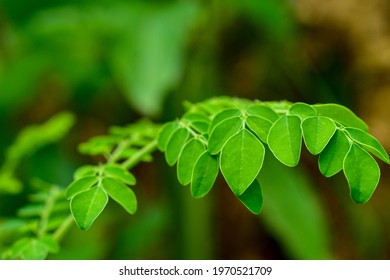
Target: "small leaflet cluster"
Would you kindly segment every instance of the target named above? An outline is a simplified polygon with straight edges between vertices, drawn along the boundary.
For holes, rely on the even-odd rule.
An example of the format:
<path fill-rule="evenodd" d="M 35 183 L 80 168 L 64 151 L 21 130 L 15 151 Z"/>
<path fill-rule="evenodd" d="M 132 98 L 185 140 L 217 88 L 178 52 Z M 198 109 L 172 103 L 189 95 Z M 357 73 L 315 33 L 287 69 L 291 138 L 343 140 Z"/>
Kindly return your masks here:
<path fill-rule="evenodd" d="M 293 167 L 299 163 L 303 141 L 310 154 L 319 155 L 318 163 L 321 173 L 328 178 L 343 170 L 349 185 L 352 199 L 357 203 L 365 203 L 370 199 L 379 181 L 380 169 L 372 154 L 386 163 L 390 163 L 389 156 L 378 140 L 368 133 L 368 126 L 348 108 L 335 104 L 327 104 L 309 105 L 304 103 L 274 102 L 263 102 L 238 99 L 219 98 L 196 104 L 188 105 L 188 112 L 180 119 L 167 123 L 161 128 L 158 138 L 158 148 L 164 152 L 167 163 L 171 166 L 177 163 L 177 178 L 182 185 L 190 185 L 192 197 L 199 198 L 205 196 L 212 188 L 220 171 L 235 196 L 252 212 L 256 214 L 261 212 L 263 200 L 260 184 L 257 178 L 262 166 L 267 145 L 274 156 L 286 166 Z"/>
<path fill-rule="evenodd" d="M 105 157 L 105 162 L 97 166 L 93 166 L 89 165 L 80 167 L 74 174 L 74 180 L 68 187 L 66 193 L 66 197 L 70 202 L 70 208 L 76 222 L 80 229 L 87 230 L 101 213 L 106 206 L 110 198 L 117 202 L 130 214 L 134 214 L 137 209 L 137 202 L 136 195 L 130 187 L 136 184 L 136 178 L 129 170 L 132 164 L 141 161 L 151 161 L 151 155 L 147 152 L 140 154 L 139 152 L 151 143 L 155 142 L 158 126 L 148 121 L 142 121 L 126 127 L 114 127 L 110 130 L 110 134 L 105 136 L 99 136 L 91 139 L 87 142 L 80 145 L 80 151 L 83 153 L 96 156 L 101 155 Z"/>

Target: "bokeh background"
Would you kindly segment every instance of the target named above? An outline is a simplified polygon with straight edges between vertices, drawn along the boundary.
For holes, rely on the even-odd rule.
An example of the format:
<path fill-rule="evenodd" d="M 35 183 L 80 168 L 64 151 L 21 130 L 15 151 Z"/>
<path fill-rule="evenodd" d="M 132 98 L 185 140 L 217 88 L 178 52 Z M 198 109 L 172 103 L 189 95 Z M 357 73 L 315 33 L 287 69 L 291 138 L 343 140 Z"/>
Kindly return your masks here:
<path fill-rule="evenodd" d="M 41 149 L 25 160 L 18 169 L 18 177 L 24 184 L 24 191 L 17 194 L 0 193 L 0 223 L 13 217 L 31 190 L 31 178 L 37 178 L 66 187 L 71 181 L 73 172 L 78 166 L 97 161 L 77 153 L 77 145 L 95 135 L 105 134 L 110 126 L 128 124 L 145 116 L 159 123 L 173 119 L 183 113 L 183 100 L 194 102 L 213 96 L 225 95 L 264 100 L 285 100 L 312 103 L 338 103 L 349 107 L 368 123 L 371 132 L 390 151 L 390 2 L 386 0 L 361 1 L 357 0 L 277 0 L 269 1 L 247 0 L 138 1 L 102 0 L 1 0 L 0 5 L 0 164 L 4 159 L 6 150 L 23 127 L 35 123 L 41 123 L 60 111 L 72 111 L 77 117 L 76 124 L 64 139 Z M 139 210 L 135 216 L 128 215 L 112 202 L 89 231 L 82 232 L 74 225 L 63 240 L 61 253 L 49 256 L 54 259 L 390 259 L 390 168 L 381 163 L 382 178 L 371 200 L 365 206 L 352 203 L 346 181 L 341 173 L 327 180 L 318 172 L 317 159 L 304 150 L 299 168 L 287 168 L 269 158 L 260 175 L 264 191 L 264 210 L 259 216 L 253 215 L 243 207 L 221 179 L 207 197 L 197 200 L 191 198 L 189 190 L 177 182 L 175 168 L 167 167 L 162 156 L 156 152 L 153 163 L 141 164 L 133 170 L 139 180 L 135 190 L 139 200 Z"/>

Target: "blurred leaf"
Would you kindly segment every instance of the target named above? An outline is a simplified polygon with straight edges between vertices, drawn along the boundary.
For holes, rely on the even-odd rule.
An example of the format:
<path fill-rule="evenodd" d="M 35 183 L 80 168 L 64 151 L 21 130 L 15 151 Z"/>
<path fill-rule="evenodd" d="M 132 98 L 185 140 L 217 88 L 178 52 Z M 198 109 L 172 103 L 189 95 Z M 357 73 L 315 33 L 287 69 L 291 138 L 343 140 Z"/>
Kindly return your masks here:
<path fill-rule="evenodd" d="M 330 244 L 331 235 L 329 231 L 327 218 L 324 213 L 322 206 L 316 194 L 313 190 L 314 186 L 309 181 L 306 175 L 306 171 L 298 167 L 291 169 L 278 163 L 273 156 L 268 153 L 259 176 L 262 183 L 263 194 L 266 199 L 261 216 L 272 236 L 277 239 L 283 247 L 283 250 L 289 258 L 306 260 L 315 259 L 330 259 L 333 257 Z"/>
<path fill-rule="evenodd" d="M 380 170 L 378 165 L 374 158 L 367 152 L 355 144 L 353 144 L 344 160 L 344 173 L 348 181 L 350 187 L 350 191 L 352 199 L 357 203 L 364 203 L 368 201 L 371 197 L 376 188 L 380 178 Z"/>
<path fill-rule="evenodd" d="M 109 196 L 123 207 L 128 213 L 133 214 L 136 212 L 137 208 L 137 200 L 135 195 L 133 191 L 128 187 L 122 183 L 112 178 L 108 177 L 103 179 L 102 184 L 103 187 L 107 192 Z"/>
<path fill-rule="evenodd" d="M 111 63 L 115 76 L 119 83 L 122 87 L 129 102 L 145 115 L 154 115 L 160 112 L 161 106 L 168 91 L 172 89 L 178 82 L 182 75 L 184 55 L 184 48 L 197 11 L 197 7 L 195 2 L 179 2 L 172 5 L 160 5 L 158 10 L 153 5 L 145 4 L 133 7 L 133 12 L 128 16 L 132 18 L 132 23 L 126 28 L 131 32 L 124 33 L 123 40 L 113 51 Z"/>
<path fill-rule="evenodd" d="M 244 192 L 256 178 L 263 164 L 265 150 L 263 145 L 251 132 L 246 129 L 242 129 L 242 130 L 229 139 L 223 147 L 220 158 L 220 165 L 221 171 L 227 183 L 235 195 L 239 196 L 243 194 Z"/>
<path fill-rule="evenodd" d="M 281 117 L 274 123 L 269 132 L 267 142 L 272 152 L 279 161 L 286 165 L 290 167 L 295 167 L 298 163 L 300 158 L 302 137 L 301 127 L 300 126 L 301 122 L 299 117 L 295 116 L 290 116 L 286 115 Z"/>
<path fill-rule="evenodd" d="M 194 198 L 200 198 L 206 195 L 210 191 L 214 184 L 218 174 L 219 169 L 217 157 L 210 155 L 206 150 L 199 158 L 196 163 L 194 167 L 192 178 L 191 187 L 191 193 Z"/>

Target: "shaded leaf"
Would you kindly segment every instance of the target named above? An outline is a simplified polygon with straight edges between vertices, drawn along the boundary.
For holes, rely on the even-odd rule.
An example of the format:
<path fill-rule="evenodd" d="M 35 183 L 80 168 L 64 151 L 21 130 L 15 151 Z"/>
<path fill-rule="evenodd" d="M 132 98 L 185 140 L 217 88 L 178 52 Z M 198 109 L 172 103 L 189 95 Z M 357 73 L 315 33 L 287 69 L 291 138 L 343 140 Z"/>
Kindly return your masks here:
<path fill-rule="evenodd" d="M 300 158 L 302 137 L 301 126 L 300 128 L 301 121 L 298 116 L 289 116 L 285 115 L 280 117 L 273 125 L 270 130 L 267 140 L 270 149 L 277 159 L 287 166 L 292 167 L 297 165 Z"/>
<path fill-rule="evenodd" d="M 309 152 L 315 155 L 319 154 L 325 147 L 329 141 L 332 137 L 336 130 L 336 126 L 334 122 L 330 119 L 326 117 L 319 116 L 317 117 L 307 117 L 302 123 L 302 128 L 304 140 Z"/>
<path fill-rule="evenodd" d="M 350 148 L 350 144 L 348 139 L 346 135 L 341 131 L 337 129 L 335 133 L 327 145 L 321 153 L 318 162 L 320 171 L 325 177 L 330 177 L 340 172 L 343 168 L 344 159 L 348 152 Z"/>
<path fill-rule="evenodd" d="M 236 196 L 241 196 L 249 186 L 256 178 L 262 166 L 264 157 L 264 147 L 260 141 L 250 132 L 246 129 L 243 129 L 228 140 L 224 146 L 221 153 L 220 164 L 221 171 L 226 181 Z"/>
<path fill-rule="evenodd" d="M 85 230 L 89 229 L 98 216 L 99 216 L 104 209 L 108 201 L 108 197 L 105 191 L 103 191 L 100 187 L 96 187 L 78 194 L 71 200 L 70 208 L 74 218 L 78 226 L 81 230 Z"/>
<path fill-rule="evenodd" d="M 257 179 L 255 179 L 251 184 L 244 192 L 244 193 L 237 197 L 252 213 L 257 215 L 261 212 L 263 204 L 263 196 L 262 192 L 261 187 Z"/>
<path fill-rule="evenodd" d="M 191 193 L 194 198 L 200 198 L 206 195 L 210 191 L 213 186 L 218 174 L 218 161 L 217 157 L 210 155 L 206 150 L 199 158 L 195 164 L 192 177 L 191 188 Z"/>
<path fill-rule="evenodd" d="M 112 178 L 108 177 L 102 180 L 102 184 L 103 188 L 107 191 L 108 195 L 123 207 L 128 213 L 133 214 L 136 212 L 137 208 L 137 200 L 135 195 L 133 191 L 128 187 L 122 183 Z"/>
<path fill-rule="evenodd" d="M 183 185 L 187 185 L 191 182 L 193 170 L 196 163 L 200 156 L 204 153 L 205 149 L 204 145 L 200 141 L 196 139 L 191 139 L 184 147 L 179 157 L 177 167 L 177 174 L 179 182 Z"/>
<path fill-rule="evenodd" d="M 351 196 L 354 202 L 359 203 L 366 203 L 371 197 L 376 188 L 379 181 L 380 175 L 380 170 L 378 165 L 374 158 L 367 152 L 354 143 L 344 160 L 344 167 L 343 167 L 345 176 L 347 179 L 350 189 Z"/>
<path fill-rule="evenodd" d="M 209 138 L 208 145 L 208 150 L 210 154 L 214 155 L 220 152 L 222 148 L 228 140 L 228 139 L 234 135 L 239 131 L 242 126 L 242 121 L 240 117 L 234 117 L 228 119 L 221 122 L 217 125 L 215 127 L 212 131 Z"/>

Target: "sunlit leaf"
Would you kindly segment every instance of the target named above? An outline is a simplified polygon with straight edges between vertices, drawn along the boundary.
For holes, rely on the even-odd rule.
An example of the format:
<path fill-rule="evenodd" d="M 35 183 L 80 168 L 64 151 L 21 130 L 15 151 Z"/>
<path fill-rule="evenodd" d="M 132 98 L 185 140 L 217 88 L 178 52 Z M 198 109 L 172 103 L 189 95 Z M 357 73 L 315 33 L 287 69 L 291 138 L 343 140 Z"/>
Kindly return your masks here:
<path fill-rule="evenodd" d="M 242 126 L 242 122 L 241 118 L 237 117 L 233 117 L 228 119 L 221 122 L 217 125 L 215 127 L 212 131 L 209 138 L 208 146 L 208 150 L 210 154 L 214 155 L 220 152 L 222 148 L 225 144 L 228 139 L 234 135 L 239 131 Z"/>
<path fill-rule="evenodd" d="M 349 128 L 345 128 L 348 134 L 355 142 L 359 144 L 365 149 L 376 156 L 380 159 L 389 164 L 390 164 L 390 161 L 389 156 L 386 151 L 377 139 L 364 131 L 360 130 L 361 129 Z"/>
<path fill-rule="evenodd" d="M 286 165 L 290 167 L 296 166 L 298 163 L 300 158 L 302 137 L 301 126 L 300 128 L 301 121 L 298 116 L 288 116 L 286 115 L 281 117 L 274 123 L 269 132 L 267 142 L 272 152 L 279 161 Z"/>
<path fill-rule="evenodd" d="M 128 213 L 133 214 L 136 212 L 137 208 L 137 201 L 136 197 L 134 193 L 130 188 L 116 180 L 112 178 L 108 177 L 102 180 L 102 184 L 104 189 L 107 191 L 108 195 L 123 207 Z"/>
<path fill-rule="evenodd" d="M 196 162 L 198 161 L 199 157 L 203 154 L 205 150 L 205 146 L 198 140 L 192 139 L 185 145 L 182 151 L 178 160 L 177 169 L 177 174 L 179 182 L 183 185 L 187 185 L 191 182 L 193 170 Z"/>
<path fill-rule="evenodd" d="M 124 183 L 130 185 L 134 185 L 136 184 L 136 180 L 135 176 L 120 165 L 118 164 L 110 164 L 105 166 L 104 167 L 104 173 L 106 176 L 110 176 L 117 179 L 121 180 Z"/>
<path fill-rule="evenodd" d="M 77 224 L 81 230 L 85 230 L 89 229 L 98 216 L 99 216 L 104 209 L 108 201 L 108 197 L 105 191 L 104 191 L 99 187 L 95 187 L 91 189 L 83 192 L 73 197 L 71 201 L 71 211 L 75 220 Z"/>
<path fill-rule="evenodd" d="M 248 116 L 246 120 L 246 122 L 248 126 L 256 135 L 259 139 L 265 143 L 267 142 L 267 139 L 269 131 L 272 126 L 272 123 L 268 120 L 264 118 L 255 116 Z"/>
<path fill-rule="evenodd" d="M 70 199 L 71 198 L 72 198 L 78 194 L 89 189 L 93 186 L 98 182 L 98 177 L 96 176 L 87 176 L 89 177 L 84 177 L 78 180 L 73 181 L 68 187 L 66 191 L 66 198 Z"/>
<path fill-rule="evenodd" d="M 241 111 L 238 109 L 234 108 L 231 108 L 223 110 L 222 111 L 215 115 L 210 124 L 209 129 L 209 133 L 211 134 L 215 127 L 222 122 L 231 118 L 239 117 L 241 115 Z"/>
<path fill-rule="evenodd" d="M 272 109 L 265 105 L 260 104 L 256 104 L 247 108 L 246 112 L 249 116 L 253 116 L 265 119 L 271 122 L 271 123 L 275 122 L 278 118 L 279 117 L 277 113 Z"/>
<path fill-rule="evenodd" d="M 303 120 L 309 117 L 313 117 L 317 115 L 317 113 L 315 109 L 311 106 L 307 104 L 298 102 L 292 105 L 289 110 L 289 114 L 298 116 Z"/>
<path fill-rule="evenodd" d="M 308 148 L 309 152 L 315 155 L 319 154 L 325 147 L 329 141 L 332 137 L 336 130 L 336 126 L 334 122 L 330 119 L 326 117 L 319 116 L 317 117 L 308 117 L 302 122 L 302 126 L 303 136 L 307 149 Z"/>
<path fill-rule="evenodd" d="M 244 192 L 256 178 L 262 166 L 264 157 L 264 147 L 260 141 L 250 132 L 246 129 L 243 129 L 228 140 L 221 151 L 220 164 L 221 171 L 226 181 L 233 192 L 237 196 L 241 196 Z"/>

